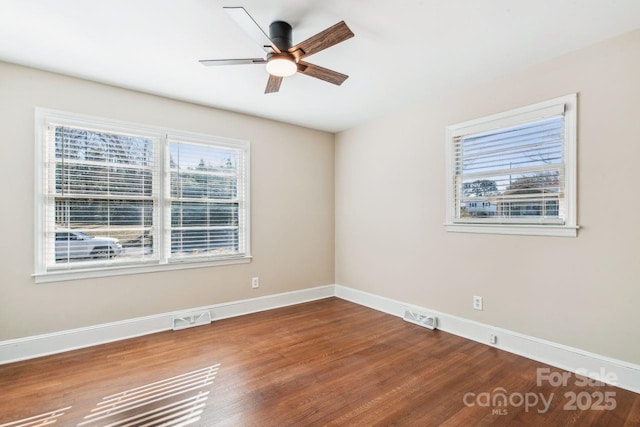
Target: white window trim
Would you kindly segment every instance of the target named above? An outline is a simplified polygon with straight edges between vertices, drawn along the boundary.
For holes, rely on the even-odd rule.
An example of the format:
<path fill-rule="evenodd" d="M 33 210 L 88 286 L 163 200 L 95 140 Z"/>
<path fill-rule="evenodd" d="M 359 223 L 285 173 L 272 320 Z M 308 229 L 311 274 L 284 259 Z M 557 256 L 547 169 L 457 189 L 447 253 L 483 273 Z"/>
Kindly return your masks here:
<path fill-rule="evenodd" d="M 250 142 L 246 141 L 135 123 L 36 107 L 35 114 L 34 233 L 34 278 L 36 283 L 42 283 L 133 274 L 247 263 L 252 261 L 251 249 L 250 190 L 251 175 Z M 242 244 L 245 249 L 242 255 L 223 257 L 161 260 L 157 262 L 118 265 L 109 267 L 99 266 L 73 270 L 46 270 L 45 261 L 42 257 L 44 243 L 44 216 L 46 208 L 44 181 L 44 172 L 45 124 L 51 121 L 58 122 L 65 125 L 95 128 L 98 123 L 101 130 L 117 132 L 127 131 L 138 134 L 142 132 L 158 140 L 160 153 L 159 160 L 163 165 L 157 178 L 160 191 L 164 190 L 166 169 L 168 162 L 168 148 L 167 139 L 180 139 L 186 142 L 212 143 L 218 146 L 244 149 L 246 162 L 245 174 L 245 201 L 241 216 L 246 236 Z M 167 202 L 160 196 L 158 211 L 157 226 L 164 231 L 165 214 Z M 163 245 L 164 233 L 158 233 L 159 245 Z"/>
<path fill-rule="evenodd" d="M 576 237 L 578 228 L 577 217 L 577 94 L 571 94 L 565 96 L 465 122 L 447 127 L 446 132 L 446 212 L 445 227 L 446 231 L 458 232 L 527 235 L 569 237 Z M 564 153 L 566 204 L 566 215 L 564 223 L 560 225 L 550 224 L 519 224 L 497 223 L 479 223 L 454 221 L 454 186 L 455 171 L 453 163 L 454 159 L 454 145 L 453 140 L 457 136 L 517 125 L 525 122 L 544 118 L 544 111 L 552 110 L 556 107 L 564 105 Z"/>

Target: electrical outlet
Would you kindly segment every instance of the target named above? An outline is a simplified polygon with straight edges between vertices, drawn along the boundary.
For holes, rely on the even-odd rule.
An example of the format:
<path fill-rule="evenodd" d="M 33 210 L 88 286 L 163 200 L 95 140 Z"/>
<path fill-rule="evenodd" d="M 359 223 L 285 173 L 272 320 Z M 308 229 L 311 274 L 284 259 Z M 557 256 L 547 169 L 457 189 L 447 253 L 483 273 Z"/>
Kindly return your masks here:
<path fill-rule="evenodd" d="M 497 342 L 497 336 L 494 334 L 490 334 L 489 337 L 489 343 L 492 344 L 496 344 Z"/>
<path fill-rule="evenodd" d="M 260 284 L 259 281 L 259 277 L 253 277 L 251 283 L 253 289 L 259 288 Z"/>
<path fill-rule="evenodd" d="M 483 309 L 483 298 L 480 296 L 473 296 L 473 307 L 475 310 L 479 310 L 482 311 Z"/>

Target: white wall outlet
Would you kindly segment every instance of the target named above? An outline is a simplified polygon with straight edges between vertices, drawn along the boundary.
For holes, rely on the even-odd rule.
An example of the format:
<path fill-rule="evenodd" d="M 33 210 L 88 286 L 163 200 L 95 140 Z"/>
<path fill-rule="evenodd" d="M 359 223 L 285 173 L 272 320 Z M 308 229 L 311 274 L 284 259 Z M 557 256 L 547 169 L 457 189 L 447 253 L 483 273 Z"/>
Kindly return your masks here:
<path fill-rule="evenodd" d="M 259 281 L 259 277 L 253 277 L 251 283 L 253 289 L 259 288 L 260 284 Z"/>
<path fill-rule="evenodd" d="M 489 337 L 489 343 L 492 344 L 496 344 L 497 342 L 497 336 L 494 334 L 490 334 Z"/>
<path fill-rule="evenodd" d="M 480 296 L 473 296 L 473 307 L 475 310 L 479 310 L 482 311 L 483 309 L 483 298 Z"/>

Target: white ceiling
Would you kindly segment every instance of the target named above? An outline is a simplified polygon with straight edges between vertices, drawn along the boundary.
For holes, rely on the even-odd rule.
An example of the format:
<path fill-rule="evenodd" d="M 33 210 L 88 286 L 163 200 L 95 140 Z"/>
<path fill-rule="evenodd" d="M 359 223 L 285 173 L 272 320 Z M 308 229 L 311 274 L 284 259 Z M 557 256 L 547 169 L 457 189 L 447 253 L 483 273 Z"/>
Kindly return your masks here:
<path fill-rule="evenodd" d="M 628 0 L 268 0 L 0 0 L 0 60 L 16 63 L 187 101 L 334 132 L 346 129 L 407 105 L 500 76 L 640 27 L 640 0 Z M 265 52 L 223 11 L 222 6 L 243 6 L 267 33 L 271 21 L 284 20 L 293 26 L 295 44 L 342 20 L 352 29 L 355 37 L 306 59 L 310 62 L 350 75 L 349 79 L 339 87 L 302 75 L 285 78 L 279 94 L 263 95 L 267 75 L 263 65 L 205 67 L 196 62 L 200 59 L 263 57 Z"/>

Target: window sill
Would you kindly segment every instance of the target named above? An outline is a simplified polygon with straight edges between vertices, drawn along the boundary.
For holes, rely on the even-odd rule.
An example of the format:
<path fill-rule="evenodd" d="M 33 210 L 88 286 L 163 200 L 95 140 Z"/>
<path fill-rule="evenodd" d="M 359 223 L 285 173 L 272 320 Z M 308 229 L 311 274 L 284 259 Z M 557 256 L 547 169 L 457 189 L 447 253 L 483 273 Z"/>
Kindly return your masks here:
<path fill-rule="evenodd" d="M 479 233 L 490 234 L 524 235 L 539 236 L 572 237 L 576 237 L 579 226 L 553 225 L 537 225 L 525 224 L 521 225 L 509 224 L 455 224 L 449 223 L 444 225 L 447 232 L 453 232 Z"/>
<path fill-rule="evenodd" d="M 43 283 L 85 279 L 147 273 L 198 268 L 203 268 L 217 266 L 249 263 L 253 260 L 251 256 L 242 256 L 242 257 L 203 261 L 183 261 L 173 262 L 166 264 L 141 265 L 135 266 L 128 265 L 120 267 L 96 268 L 72 271 L 68 270 L 42 273 L 37 273 L 33 275 L 36 283 Z"/>

